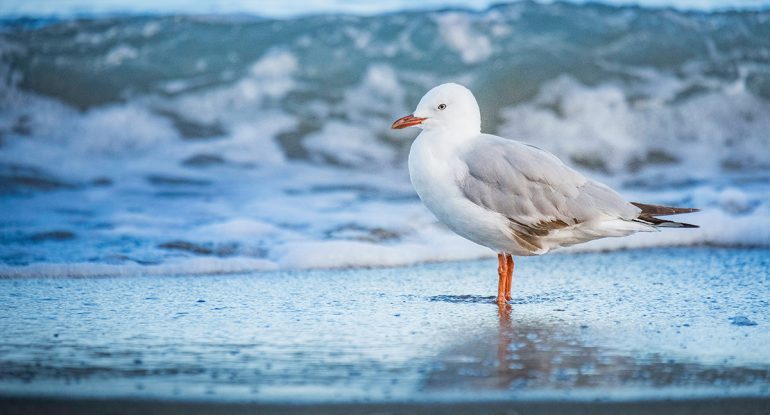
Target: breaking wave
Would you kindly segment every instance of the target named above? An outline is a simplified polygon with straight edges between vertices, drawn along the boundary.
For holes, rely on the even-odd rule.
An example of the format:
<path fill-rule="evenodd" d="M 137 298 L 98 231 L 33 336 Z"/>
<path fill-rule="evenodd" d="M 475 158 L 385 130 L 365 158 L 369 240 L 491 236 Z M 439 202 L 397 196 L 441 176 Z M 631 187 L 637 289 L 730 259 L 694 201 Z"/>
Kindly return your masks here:
<path fill-rule="evenodd" d="M 405 160 L 414 131 L 389 131 L 392 120 L 411 111 L 424 92 L 440 82 L 458 81 L 474 90 L 482 108 L 484 130 L 547 148 L 587 174 L 619 188 L 629 199 L 703 207 L 703 212 L 686 219 L 704 225 L 699 230 L 665 232 L 592 242 L 574 249 L 605 249 L 668 245 L 770 246 L 770 11 L 694 12 L 597 5 L 523 3 L 495 6 L 484 11 L 399 12 L 375 16 L 315 16 L 280 20 L 245 17 L 157 16 L 51 20 L 21 19 L 3 21 L 0 32 L 0 200 L 2 230 L 1 275 L 86 275 L 241 272 L 266 269 L 391 265 L 484 257 L 492 253 L 450 234 L 421 206 L 409 183 Z"/>

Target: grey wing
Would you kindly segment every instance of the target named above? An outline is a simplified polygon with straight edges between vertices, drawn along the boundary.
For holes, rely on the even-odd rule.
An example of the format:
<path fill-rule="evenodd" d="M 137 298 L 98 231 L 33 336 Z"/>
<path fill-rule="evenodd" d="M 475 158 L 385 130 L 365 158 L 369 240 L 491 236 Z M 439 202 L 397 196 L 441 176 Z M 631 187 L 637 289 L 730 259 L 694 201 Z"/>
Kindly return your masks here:
<path fill-rule="evenodd" d="M 567 166 L 553 155 L 530 145 L 489 135 L 482 135 L 459 157 L 467 166 L 467 174 L 460 178 L 459 184 L 465 197 L 477 205 L 504 215 L 510 222 L 511 227 L 518 239 L 523 238 L 520 243 L 532 245 L 533 250 L 538 250 L 537 239 L 546 236 L 552 231 L 594 221 L 618 219 L 633 220 L 638 217 L 640 210 L 624 200 L 619 194 L 603 184 L 590 180 Z"/>

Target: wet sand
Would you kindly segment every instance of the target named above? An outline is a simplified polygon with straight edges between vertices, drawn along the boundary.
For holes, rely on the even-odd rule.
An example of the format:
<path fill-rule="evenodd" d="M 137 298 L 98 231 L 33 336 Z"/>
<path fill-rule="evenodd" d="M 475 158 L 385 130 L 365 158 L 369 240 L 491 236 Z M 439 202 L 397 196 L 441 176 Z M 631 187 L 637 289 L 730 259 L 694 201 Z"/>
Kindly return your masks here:
<path fill-rule="evenodd" d="M 15 413 L 469 413 L 768 413 L 770 409 L 770 309 L 770 251 L 755 249 L 680 248 L 572 255 L 566 254 L 516 260 L 513 301 L 500 309 L 493 302 L 496 280 L 494 261 L 447 263 L 402 268 L 282 272 L 194 277 L 135 277 L 72 279 L 0 279 L 0 413 Z"/>
<path fill-rule="evenodd" d="M 204 401 L 200 402 L 159 400 L 155 401 L 143 400 L 56 399 L 47 398 L 41 399 L 7 398 L 0 402 L 0 407 L 5 415 L 20 415 L 34 413 L 71 414 L 86 415 L 107 413 L 116 415 L 141 413 L 146 415 L 165 414 L 213 415 L 220 414 L 249 414 L 280 415 L 287 414 L 310 415 L 368 414 L 389 415 L 433 414 L 442 415 L 491 414 L 517 414 L 542 415 L 551 414 L 574 415 L 618 415 L 664 414 L 677 415 L 681 414 L 704 415 L 766 415 L 768 411 L 768 399 L 747 397 L 743 398 L 729 398 L 669 400 L 621 401 L 608 402 L 602 401 L 585 402 L 540 400 L 542 401 L 470 401 L 456 402 L 364 403 L 330 404 L 325 402 L 300 404 L 276 404 Z"/>

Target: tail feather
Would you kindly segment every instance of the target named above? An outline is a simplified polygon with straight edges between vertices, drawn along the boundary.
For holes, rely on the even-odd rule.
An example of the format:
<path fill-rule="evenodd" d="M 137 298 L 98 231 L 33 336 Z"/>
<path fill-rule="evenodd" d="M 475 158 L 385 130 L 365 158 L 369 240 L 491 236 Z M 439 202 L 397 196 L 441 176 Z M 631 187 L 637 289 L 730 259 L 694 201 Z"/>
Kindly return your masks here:
<path fill-rule="evenodd" d="M 656 227 L 689 228 L 698 228 L 699 226 L 687 223 L 671 221 L 658 218 L 657 216 L 663 216 L 688 213 L 698 212 L 700 209 L 692 208 L 681 208 L 658 205 L 653 205 L 634 202 L 630 202 L 634 205 L 642 210 L 636 221 L 650 224 Z"/>

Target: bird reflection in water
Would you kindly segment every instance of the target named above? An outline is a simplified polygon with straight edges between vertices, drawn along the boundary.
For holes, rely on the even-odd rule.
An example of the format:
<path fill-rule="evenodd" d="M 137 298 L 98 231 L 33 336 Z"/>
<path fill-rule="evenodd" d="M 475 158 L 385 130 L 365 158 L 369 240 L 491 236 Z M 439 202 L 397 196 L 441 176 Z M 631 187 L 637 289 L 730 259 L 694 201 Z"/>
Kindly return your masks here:
<path fill-rule="evenodd" d="M 641 351 L 617 350 L 593 344 L 585 326 L 578 327 L 555 320 L 546 322 L 536 321 L 515 314 L 510 304 L 502 304 L 497 309 L 498 329 L 486 336 L 477 336 L 472 340 L 452 347 L 440 355 L 434 369 L 425 377 L 424 390 L 531 390 L 602 389 L 683 387 L 767 385 L 770 381 L 770 366 L 749 367 L 729 364 L 703 364 L 692 358 Z"/>

